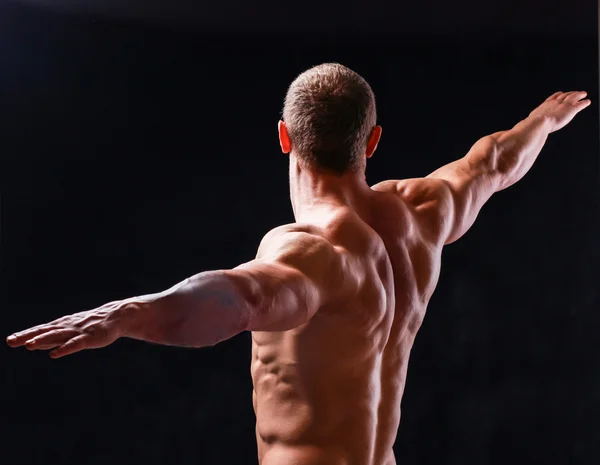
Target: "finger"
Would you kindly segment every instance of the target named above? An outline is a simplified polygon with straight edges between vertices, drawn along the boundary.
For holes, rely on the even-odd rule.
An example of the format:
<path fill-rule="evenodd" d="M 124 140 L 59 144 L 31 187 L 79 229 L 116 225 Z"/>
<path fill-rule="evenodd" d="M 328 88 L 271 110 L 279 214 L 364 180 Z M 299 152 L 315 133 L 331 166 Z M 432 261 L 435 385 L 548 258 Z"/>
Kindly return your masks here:
<path fill-rule="evenodd" d="M 50 352 L 50 356 L 55 359 L 63 357 L 78 352 L 87 348 L 88 346 L 87 342 L 92 339 L 90 335 L 86 334 L 82 334 L 71 339 L 64 344 Z"/>
<path fill-rule="evenodd" d="M 573 92 L 568 95 L 565 99 L 565 102 L 574 104 L 587 96 L 587 93 L 583 91 L 578 91 L 580 92 Z"/>
<path fill-rule="evenodd" d="M 41 334 L 52 330 L 57 329 L 56 326 L 44 325 L 40 325 L 18 333 L 13 334 L 7 338 L 7 342 L 10 347 L 18 347 L 22 345 L 27 341 Z"/>
<path fill-rule="evenodd" d="M 560 91 L 553 94 L 545 100 L 548 101 L 555 99 L 563 93 Z"/>
<path fill-rule="evenodd" d="M 555 99 L 561 102 L 564 102 L 567 98 L 573 94 L 572 90 L 571 92 L 562 93 Z"/>
<path fill-rule="evenodd" d="M 44 333 L 30 340 L 26 341 L 25 345 L 28 350 L 47 350 L 63 344 L 78 334 L 78 331 L 71 329 L 59 329 Z"/>
<path fill-rule="evenodd" d="M 578 102 L 577 102 L 576 106 L 579 111 L 580 111 L 586 108 L 591 105 L 591 101 L 590 99 L 586 99 Z"/>

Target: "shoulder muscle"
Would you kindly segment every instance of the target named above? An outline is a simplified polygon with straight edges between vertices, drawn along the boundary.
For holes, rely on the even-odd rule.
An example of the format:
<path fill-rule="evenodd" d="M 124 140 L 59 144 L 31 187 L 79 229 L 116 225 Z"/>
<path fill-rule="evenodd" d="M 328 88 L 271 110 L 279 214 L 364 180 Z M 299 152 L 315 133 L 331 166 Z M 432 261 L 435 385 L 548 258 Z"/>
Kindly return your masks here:
<path fill-rule="evenodd" d="M 259 331 L 288 330 L 306 322 L 322 307 L 336 298 L 342 287 L 343 277 L 340 254 L 331 243 L 321 236 L 307 232 L 296 227 L 284 226 L 275 229 L 266 234 L 261 243 L 256 259 L 235 268 L 232 272 L 247 291 L 253 308 L 251 322 L 249 329 Z"/>
<path fill-rule="evenodd" d="M 426 236 L 433 242 L 441 242 L 447 233 L 453 212 L 450 200 L 450 191 L 444 184 L 428 178 L 414 178 L 401 180 L 390 180 L 373 186 L 374 190 L 394 194 L 406 205 L 411 213 L 410 221 L 416 222 L 421 234 Z"/>
<path fill-rule="evenodd" d="M 442 167 L 425 178 L 421 178 L 393 181 L 386 181 L 373 187 L 374 190 L 393 191 L 406 203 L 410 205 L 424 223 L 424 228 L 443 243 L 448 244 L 460 238 L 473 224 L 482 207 L 498 189 L 498 176 L 494 168 L 496 147 L 493 137 L 485 137 L 476 142 L 466 156 Z"/>
<path fill-rule="evenodd" d="M 257 259 L 267 263 L 272 263 L 290 267 L 301 273 L 307 278 L 321 286 L 331 284 L 338 274 L 340 257 L 338 252 L 332 244 L 322 236 L 291 226 L 283 226 L 270 231 L 263 239 L 259 248 Z"/>

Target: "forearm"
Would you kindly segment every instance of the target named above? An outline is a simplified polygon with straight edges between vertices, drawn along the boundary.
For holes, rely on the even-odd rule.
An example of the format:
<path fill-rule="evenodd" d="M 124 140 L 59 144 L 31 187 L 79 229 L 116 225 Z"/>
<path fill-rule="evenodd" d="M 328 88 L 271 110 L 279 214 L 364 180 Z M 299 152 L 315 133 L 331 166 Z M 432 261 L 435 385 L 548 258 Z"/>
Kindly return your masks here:
<path fill-rule="evenodd" d="M 127 299 L 123 304 L 122 315 L 123 327 L 122 336 L 161 344 L 188 347 L 201 347 L 210 346 L 232 337 L 246 329 L 249 316 L 247 300 L 229 274 L 224 271 L 210 271 L 193 276 L 163 292 Z"/>
<path fill-rule="evenodd" d="M 496 141 L 497 147 L 496 154 L 496 167 L 501 177 L 498 190 L 503 190 L 519 181 L 532 167 L 547 140 L 548 136 L 552 131 L 552 124 L 549 118 L 539 117 L 528 117 L 516 125 L 513 129 L 493 134 L 492 138 Z"/>

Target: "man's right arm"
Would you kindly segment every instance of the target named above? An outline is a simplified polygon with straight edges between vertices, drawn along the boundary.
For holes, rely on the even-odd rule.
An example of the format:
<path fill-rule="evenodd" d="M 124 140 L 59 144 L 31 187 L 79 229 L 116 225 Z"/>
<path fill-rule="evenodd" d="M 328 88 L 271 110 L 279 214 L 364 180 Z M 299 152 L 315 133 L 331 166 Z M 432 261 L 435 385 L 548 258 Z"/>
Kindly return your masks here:
<path fill-rule="evenodd" d="M 436 230 L 432 231 L 439 240 L 445 244 L 451 243 L 462 237 L 473 224 L 482 207 L 494 193 L 503 190 L 519 181 L 533 165 L 545 143 L 549 134 L 558 130 L 565 126 L 582 110 L 591 104 L 589 100 L 581 100 L 586 96 L 586 92 L 557 92 L 532 112 L 530 116 L 508 131 L 503 131 L 484 137 L 475 143 L 466 156 L 440 168 L 418 183 L 413 182 L 411 187 L 399 185 L 397 191 L 405 190 L 405 196 L 419 204 L 418 209 L 428 217 L 429 222 Z"/>

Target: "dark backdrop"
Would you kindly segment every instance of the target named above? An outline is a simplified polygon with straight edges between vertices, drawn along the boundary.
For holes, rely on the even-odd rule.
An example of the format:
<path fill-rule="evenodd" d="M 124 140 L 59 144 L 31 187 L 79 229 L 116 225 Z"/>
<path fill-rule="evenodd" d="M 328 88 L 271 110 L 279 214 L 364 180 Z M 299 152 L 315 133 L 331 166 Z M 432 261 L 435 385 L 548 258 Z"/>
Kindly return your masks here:
<path fill-rule="evenodd" d="M 188 276 L 206 270 L 233 267 L 252 258 L 263 234 L 274 225 L 294 221 L 288 198 L 287 158 L 279 152 L 275 127 L 287 85 L 304 69 L 324 61 L 338 61 L 358 71 L 370 82 L 377 96 L 383 139 L 366 172 L 371 185 L 384 179 L 422 176 L 461 155 L 481 136 L 511 127 L 556 90 L 587 90 L 594 104 L 565 129 L 551 136 L 536 165 L 521 183 L 494 197 L 464 239 L 446 249 L 440 282 L 412 355 L 396 452 L 399 464 L 482 464 L 514 463 L 591 464 L 600 461 L 600 360 L 598 176 L 598 52 L 593 5 L 572 7 L 548 8 L 529 29 L 518 11 L 541 11 L 535 6 L 512 5 L 498 17 L 484 10 L 469 17 L 445 6 L 443 18 L 407 8 L 398 28 L 387 15 L 353 32 L 359 9 L 337 30 L 323 21 L 281 22 L 273 29 L 251 24 L 238 32 L 224 20 L 194 27 L 194 21 L 135 21 L 117 17 L 12 4 L 2 7 L 0 18 L 1 210 L 1 328 L 5 334 L 116 299 L 163 290 Z M 249 333 L 212 348 L 191 351 L 122 339 L 109 348 L 52 361 L 45 352 L 3 349 L 1 462 L 13 465 L 62 464 L 256 464 L 251 394 Z"/>

